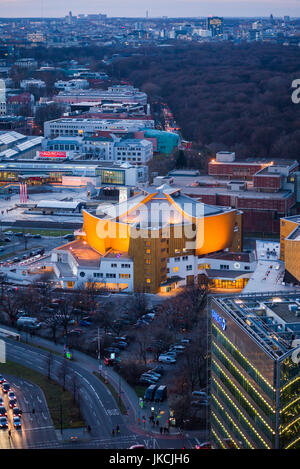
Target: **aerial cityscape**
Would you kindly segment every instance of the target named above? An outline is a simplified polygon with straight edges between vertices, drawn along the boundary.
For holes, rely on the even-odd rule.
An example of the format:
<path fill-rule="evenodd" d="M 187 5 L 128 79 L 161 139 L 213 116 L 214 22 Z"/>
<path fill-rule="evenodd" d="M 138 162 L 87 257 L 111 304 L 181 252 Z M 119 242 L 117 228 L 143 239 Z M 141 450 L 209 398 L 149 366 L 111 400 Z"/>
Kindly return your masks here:
<path fill-rule="evenodd" d="M 103 450 L 108 464 L 158 465 L 191 464 L 204 454 L 197 450 L 300 449 L 300 19 L 296 1 L 235 2 L 129 1 L 127 11 L 123 2 L 89 2 L 0 1 L 0 450 Z"/>

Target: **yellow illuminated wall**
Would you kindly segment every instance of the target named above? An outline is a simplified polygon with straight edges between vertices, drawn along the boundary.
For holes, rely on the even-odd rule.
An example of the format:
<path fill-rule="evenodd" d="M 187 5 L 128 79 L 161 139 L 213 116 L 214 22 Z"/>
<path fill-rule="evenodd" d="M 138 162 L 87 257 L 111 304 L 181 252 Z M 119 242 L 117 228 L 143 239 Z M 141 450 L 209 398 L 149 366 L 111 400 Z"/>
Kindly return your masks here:
<path fill-rule="evenodd" d="M 84 221 L 83 230 L 86 234 L 85 238 L 89 245 L 100 253 L 103 254 L 110 248 L 121 251 L 128 252 L 129 244 L 129 225 L 106 219 L 101 219 L 83 210 L 83 215 Z"/>
<path fill-rule="evenodd" d="M 300 240 L 294 239 L 286 239 L 299 225 L 298 223 L 292 220 L 286 219 L 281 219 L 280 224 L 280 259 L 284 262 L 286 270 L 300 282 Z"/>

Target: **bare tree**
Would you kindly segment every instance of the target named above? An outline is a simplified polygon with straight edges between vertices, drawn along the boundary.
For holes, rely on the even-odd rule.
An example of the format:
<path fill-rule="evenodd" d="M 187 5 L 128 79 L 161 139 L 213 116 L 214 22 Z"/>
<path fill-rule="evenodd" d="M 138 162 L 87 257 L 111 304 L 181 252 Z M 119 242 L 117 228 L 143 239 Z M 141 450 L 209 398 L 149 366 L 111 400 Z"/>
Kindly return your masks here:
<path fill-rule="evenodd" d="M 18 290 L 19 291 L 10 292 L 8 291 L 4 292 L 3 296 L 1 299 L 1 308 L 10 323 L 11 326 L 15 326 L 15 325 L 17 321 L 18 317 L 17 318 L 19 308 L 21 307 L 22 301 L 22 293 Z"/>
<path fill-rule="evenodd" d="M 71 377 L 71 390 L 73 398 L 73 401 L 74 403 L 80 400 L 78 398 L 79 387 L 78 378 L 76 373 L 74 372 L 72 372 Z"/>
<path fill-rule="evenodd" d="M 148 301 L 145 293 L 143 292 L 137 292 L 135 293 L 134 293 L 131 299 L 130 305 L 130 309 L 133 314 L 135 315 L 134 319 L 136 320 L 137 318 L 145 313 L 148 307 Z"/>

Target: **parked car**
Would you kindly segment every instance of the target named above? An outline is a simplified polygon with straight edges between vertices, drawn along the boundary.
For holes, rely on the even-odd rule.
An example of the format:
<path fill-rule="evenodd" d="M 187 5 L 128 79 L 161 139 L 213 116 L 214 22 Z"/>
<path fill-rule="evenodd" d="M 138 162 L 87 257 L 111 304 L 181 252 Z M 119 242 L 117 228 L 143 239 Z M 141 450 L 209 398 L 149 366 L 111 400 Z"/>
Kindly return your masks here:
<path fill-rule="evenodd" d="M 176 363 L 176 359 L 173 358 L 169 356 L 162 355 L 160 356 L 159 357 L 158 361 L 164 363 L 174 364 Z"/>
<path fill-rule="evenodd" d="M 155 380 L 149 376 L 141 376 L 139 380 L 140 383 L 143 384 L 155 384 L 156 382 L 156 380 Z"/>
<path fill-rule="evenodd" d="M 207 393 L 203 391 L 198 391 L 196 390 L 192 392 L 192 396 L 197 397 L 203 398 L 207 399 L 208 397 Z"/>
<path fill-rule="evenodd" d="M 84 327 L 88 327 L 92 324 L 90 323 L 92 322 L 84 320 L 80 320 L 79 323 L 79 324 Z"/>
<path fill-rule="evenodd" d="M 77 334 L 77 336 L 81 335 L 83 331 L 81 329 L 77 328 L 75 329 L 74 329 L 68 332 L 68 335 L 72 335 L 76 336 Z"/>
<path fill-rule="evenodd" d="M 2 384 L 6 382 L 6 380 L 1 374 L 0 376 L 0 384 Z"/>
<path fill-rule="evenodd" d="M 63 236 L 63 239 L 69 240 L 71 241 L 75 239 L 75 236 L 72 234 L 67 234 Z"/>
<path fill-rule="evenodd" d="M 0 406 L 0 416 L 6 416 L 7 414 L 6 408 L 4 406 Z"/>
<path fill-rule="evenodd" d="M 160 378 L 149 373 L 150 374 L 146 373 L 143 373 L 141 376 L 141 378 L 150 378 L 152 381 L 157 382 Z"/>

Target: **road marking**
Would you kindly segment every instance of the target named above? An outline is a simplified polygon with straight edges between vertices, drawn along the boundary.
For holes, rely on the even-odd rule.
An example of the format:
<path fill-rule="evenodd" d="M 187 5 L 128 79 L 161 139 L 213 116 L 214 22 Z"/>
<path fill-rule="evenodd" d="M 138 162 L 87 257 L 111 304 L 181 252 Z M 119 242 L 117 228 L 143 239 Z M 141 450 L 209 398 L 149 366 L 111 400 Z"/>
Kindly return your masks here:
<path fill-rule="evenodd" d="M 53 429 L 54 431 L 54 427 L 52 426 L 46 426 L 42 427 L 38 427 L 32 428 L 22 429 L 22 432 L 27 431 L 35 431 L 47 429 Z"/>
<path fill-rule="evenodd" d="M 115 415 L 120 415 L 119 410 L 115 408 L 116 409 L 108 409 L 107 412 L 110 416 Z"/>

